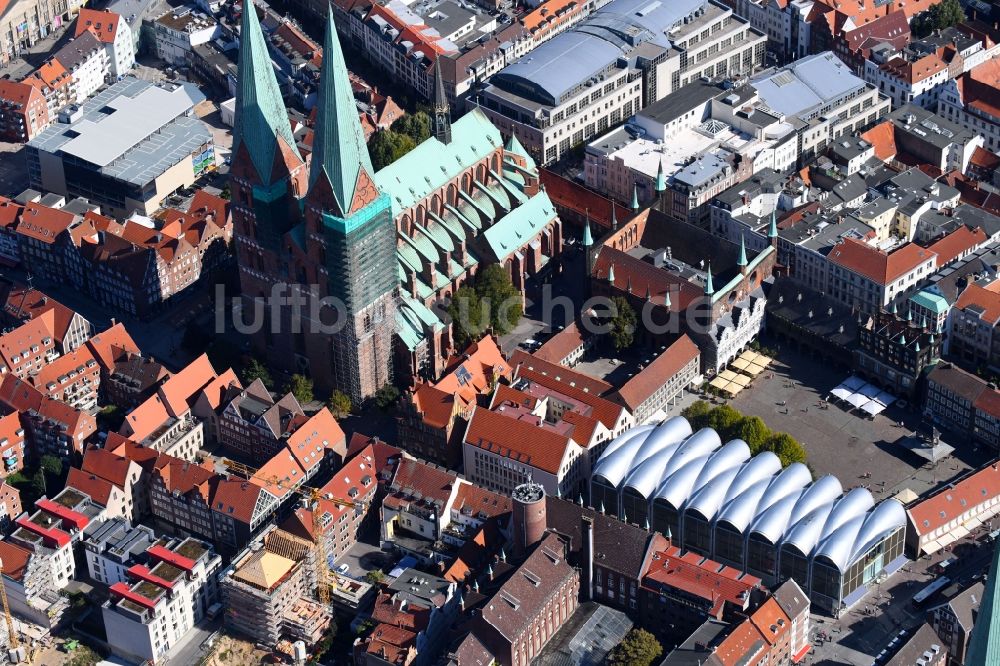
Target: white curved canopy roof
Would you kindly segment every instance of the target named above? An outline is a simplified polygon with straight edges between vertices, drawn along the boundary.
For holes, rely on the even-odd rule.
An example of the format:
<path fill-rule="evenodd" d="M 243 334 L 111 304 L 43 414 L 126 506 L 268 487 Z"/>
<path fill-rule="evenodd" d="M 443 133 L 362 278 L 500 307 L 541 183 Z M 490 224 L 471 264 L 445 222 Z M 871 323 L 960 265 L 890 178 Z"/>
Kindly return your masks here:
<path fill-rule="evenodd" d="M 700 473 L 711 457 L 707 454 L 686 461 L 686 463 L 667 478 L 663 482 L 656 490 L 655 499 L 664 500 L 679 511 L 691 495 L 692 491 Z"/>

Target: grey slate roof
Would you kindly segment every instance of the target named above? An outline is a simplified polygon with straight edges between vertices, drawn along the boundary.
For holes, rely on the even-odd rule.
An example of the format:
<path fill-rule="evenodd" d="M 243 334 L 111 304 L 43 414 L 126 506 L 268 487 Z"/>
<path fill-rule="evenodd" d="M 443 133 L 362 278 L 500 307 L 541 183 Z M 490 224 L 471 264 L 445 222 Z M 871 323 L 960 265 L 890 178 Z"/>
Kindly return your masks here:
<path fill-rule="evenodd" d="M 492 81 L 501 88 L 512 91 L 544 104 L 559 105 L 564 97 L 581 83 L 597 75 L 623 55 L 628 57 L 640 43 L 650 42 L 665 48 L 671 47 L 665 33 L 674 25 L 703 5 L 706 0 L 673 0 L 666 2 L 643 0 L 615 0 L 595 12 L 578 26 L 547 41 L 494 76 Z"/>

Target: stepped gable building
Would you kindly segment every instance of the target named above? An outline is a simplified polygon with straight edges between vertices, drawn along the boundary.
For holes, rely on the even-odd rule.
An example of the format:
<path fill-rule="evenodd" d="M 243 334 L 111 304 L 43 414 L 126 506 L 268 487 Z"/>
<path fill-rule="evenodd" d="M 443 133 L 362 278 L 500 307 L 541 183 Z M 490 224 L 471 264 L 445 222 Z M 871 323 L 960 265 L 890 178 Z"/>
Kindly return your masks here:
<path fill-rule="evenodd" d="M 562 250 L 562 232 L 553 204 L 539 187 L 535 164 L 515 139 L 504 146 L 500 135 L 481 112 L 474 111 L 452 124 L 439 74 L 434 97 L 434 136 L 399 160 L 376 173 L 369 158 L 332 17 L 328 21 L 314 129 L 301 143 L 313 148 L 304 156 L 293 136 L 256 14 L 244 11 L 235 116 L 232 180 L 234 228 L 243 294 L 241 317 L 248 329 L 255 320 L 254 346 L 286 370 L 309 373 L 319 387 L 342 389 L 359 403 L 396 376 L 396 383 L 440 376 L 454 350 L 450 327 L 431 308 L 489 263 L 503 265 L 519 289 Z M 308 306 L 271 309 L 277 297 L 286 297 L 289 283 Z"/>

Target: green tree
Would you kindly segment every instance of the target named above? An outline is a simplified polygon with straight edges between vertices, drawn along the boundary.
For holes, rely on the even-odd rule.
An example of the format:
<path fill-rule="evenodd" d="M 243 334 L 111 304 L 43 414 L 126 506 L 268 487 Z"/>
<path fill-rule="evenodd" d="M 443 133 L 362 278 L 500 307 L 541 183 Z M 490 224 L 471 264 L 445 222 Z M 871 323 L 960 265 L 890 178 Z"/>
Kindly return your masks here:
<path fill-rule="evenodd" d="M 386 384 L 379 389 L 375 394 L 374 398 L 375 402 L 379 409 L 386 410 L 394 404 L 399 397 L 400 394 L 398 389 L 393 384 Z"/>
<path fill-rule="evenodd" d="M 802 463 L 806 462 L 806 453 L 802 446 L 793 438 L 789 434 L 781 432 L 782 433 L 773 433 L 766 442 L 764 448 L 775 453 L 781 461 L 782 465 L 786 467 L 796 462 Z"/>
<path fill-rule="evenodd" d="M 739 425 L 743 418 L 742 414 L 729 405 L 725 404 L 714 408 L 709 415 L 709 421 L 708 426 L 715 430 L 723 441 L 727 441 L 739 435 L 736 434 Z"/>
<path fill-rule="evenodd" d="M 663 653 L 663 648 L 653 634 L 643 629 L 633 628 L 611 652 L 607 661 L 608 666 L 649 666 Z"/>
<path fill-rule="evenodd" d="M 635 311 L 626 299 L 621 296 L 614 296 L 612 300 L 611 338 L 615 350 L 619 352 L 632 346 L 634 342 L 634 334 L 636 329 L 637 319 Z"/>
<path fill-rule="evenodd" d="M 267 367 L 257 359 L 250 359 L 243 368 L 241 375 L 244 383 L 248 385 L 259 378 L 264 385 L 269 390 L 273 388 L 273 380 Z"/>
<path fill-rule="evenodd" d="M 448 314 L 452 321 L 452 326 L 456 347 L 463 349 L 472 342 L 480 339 L 486 328 L 480 299 L 476 291 L 467 285 L 456 290 L 451 299 L 447 309 Z"/>
<path fill-rule="evenodd" d="M 110 431 L 111 430 L 117 431 L 121 427 L 125 414 L 123 409 L 116 405 L 106 405 L 100 409 L 96 416 L 99 425 L 102 429 Z"/>
<path fill-rule="evenodd" d="M 62 459 L 56 456 L 49 454 L 42 456 L 40 460 L 40 468 L 51 478 L 60 478 L 63 472 L 64 464 Z"/>
<path fill-rule="evenodd" d="M 329 399 L 327 405 L 332 414 L 338 419 L 342 419 L 349 415 L 353 408 L 351 397 L 339 390 L 334 390 Z"/>
<path fill-rule="evenodd" d="M 943 0 L 937 4 L 931 6 L 928 10 L 917 15 L 911 22 L 911 29 L 916 37 L 925 37 L 936 30 L 942 30 L 967 20 L 962 6 L 958 0 Z"/>
<path fill-rule="evenodd" d="M 298 374 L 293 374 L 290 379 L 286 388 L 286 392 L 292 393 L 299 403 L 309 403 L 314 400 L 313 385 L 313 381 L 305 376 Z"/>
<path fill-rule="evenodd" d="M 755 454 L 761 451 L 771 434 L 770 430 L 761 418 L 756 416 L 748 416 L 742 418 L 735 427 L 735 437 L 741 439 L 747 443 L 752 453 Z"/>
<path fill-rule="evenodd" d="M 337 634 L 337 626 L 334 618 L 330 623 L 328 628 L 322 637 L 311 650 L 307 659 L 307 663 L 321 663 L 327 655 L 333 646 L 335 638 Z"/>
<path fill-rule="evenodd" d="M 693 430 L 698 430 L 708 426 L 712 408 L 707 401 L 699 400 L 682 410 L 681 415 L 688 420 Z"/>
<path fill-rule="evenodd" d="M 475 282 L 475 289 L 481 304 L 483 319 L 487 319 L 495 334 L 502 335 L 510 332 L 516 326 L 522 315 L 522 295 L 514 286 L 507 271 L 498 264 L 491 264 L 483 269 L 477 276 Z"/>
<path fill-rule="evenodd" d="M 419 111 L 415 113 L 405 115 L 395 121 L 390 127 L 391 131 L 410 137 L 417 145 L 428 139 L 431 135 L 431 130 L 432 122 L 430 117 L 425 111 Z"/>
<path fill-rule="evenodd" d="M 378 170 L 392 163 L 407 153 L 415 147 L 416 143 L 412 137 L 389 129 L 376 132 L 369 141 L 369 152 L 374 168 Z"/>
<path fill-rule="evenodd" d="M 375 569 L 368 572 L 365 576 L 366 581 L 374 585 L 378 585 L 385 579 L 385 575 L 380 569 Z"/>
<path fill-rule="evenodd" d="M 42 496 L 48 493 L 47 482 L 43 468 L 37 468 L 32 475 L 31 480 L 29 501 L 22 497 L 22 506 L 27 506 L 31 505 Z"/>

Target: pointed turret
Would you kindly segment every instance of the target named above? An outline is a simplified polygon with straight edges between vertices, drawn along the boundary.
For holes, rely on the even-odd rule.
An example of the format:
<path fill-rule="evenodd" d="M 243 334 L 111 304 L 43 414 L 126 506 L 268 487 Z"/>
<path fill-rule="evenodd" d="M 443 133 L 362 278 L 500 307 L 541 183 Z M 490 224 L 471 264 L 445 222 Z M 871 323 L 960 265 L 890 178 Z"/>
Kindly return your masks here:
<path fill-rule="evenodd" d="M 309 180 L 310 196 L 320 188 L 328 190 L 334 201 L 339 210 L 332 211 L 343 218 L 375 200 L 378 193 L 372 178 L 374 172 L 356 109 L 344 58 L 334 24 L 332 10 L 328 10 L 328 17 L 324 42 L 324 51 L 317 102 L 318 111 L 316 120 Z"/>
<path fill-rule="evenodd" d="M 639 211 L 639 202 L 638 197 L 637 184 L 634 183 L 631 204 L 631 208 L 634 213 Z"/>
<path fill-rule="evenodd" d="M 740 251 L 738 259 L 738 265 L 741 270 L 741 272 L 745 270 L 748 265 L 745 244 L 745 239 L 743 234 L 741 234 L 740 241 Z"/>
<path fill-rule="evenodd" d="M 995 543 L 991 566 L 987 577 L 984 582 L 984 591 L 972 632 L 968 651 L 964 664 L 996 664 L 1000 662 L 1000 595 L 1000 548 Z"/>
<path fill-rule="evenodd" d="M 592 247 L 594 243 L 591 231 L 591 227 L 589 215 L 589 207 L 586 213 L 585 224 L 583 233 L 582 244 L 583 248 L 588 248 Z"/>
<path fill-rule="evenodd" d="M 612 263 L 609 267 L 609 269 L 607 277 L 608 282 L 614 284 L 615 280 L 614 270 L 614 266 Z"/>
<path fill-rule="evenodd" d="M 776 216 L 776 210 L 772 211 L 768 233 L 768 237 L 773 243 L 775 238 L 776 240 L 778 235 L 777 229 Z"/>
<path fill-rule="evenodd" d="M 241 25 L 234 127 L 232 153 L 235 159 L 241 148 L 246 151 L 262 183 L 270 184 L 279 139 L 285 144 L 284 149 L 290 152 L 301 164 L 302 159 L 291 131 L 291 126 L 275 75 L 271 59 L 253 3 L 248 0 L 244 5 Z"/>
<path fill-rule="evenodd" d="M 445 91 L 443 78 L 440 65 L 441 57 L 435 57 L 434 70 L 435 85 L 433 102 L 434 126 L 434 136 L 445 145 L 451 142 L 451 125 L 450 106 Z"/>
<path fill-rule="evenodd" d="M 658 168 L 656 178 L 655 190 L 659 195 L 666 191 L 666 179 L 662 159 L 658 163 Z"/>
<path fill-rule="evenodd" d="M 714 286 L 712 272 L 711 268 L 711 264 L 709 261 L 706 277 L 704 292 L 706 296 L 710 296 L 714 294 Z"/>
<path fill-rule="evenodd" d="M 665 294 L 664 303 L 665 306 L 668 311 L 671 309 L 672 305 L 670 297 L 669 288 L 668 289 Z"/>
<path fill-rule="evenodd" d="M 618 221 L 617 217 L 616 212 L 617 205 L 612 202 L 611 209 L 611 224 L 612 230 L 617 230 L 618 226 Z"/>

